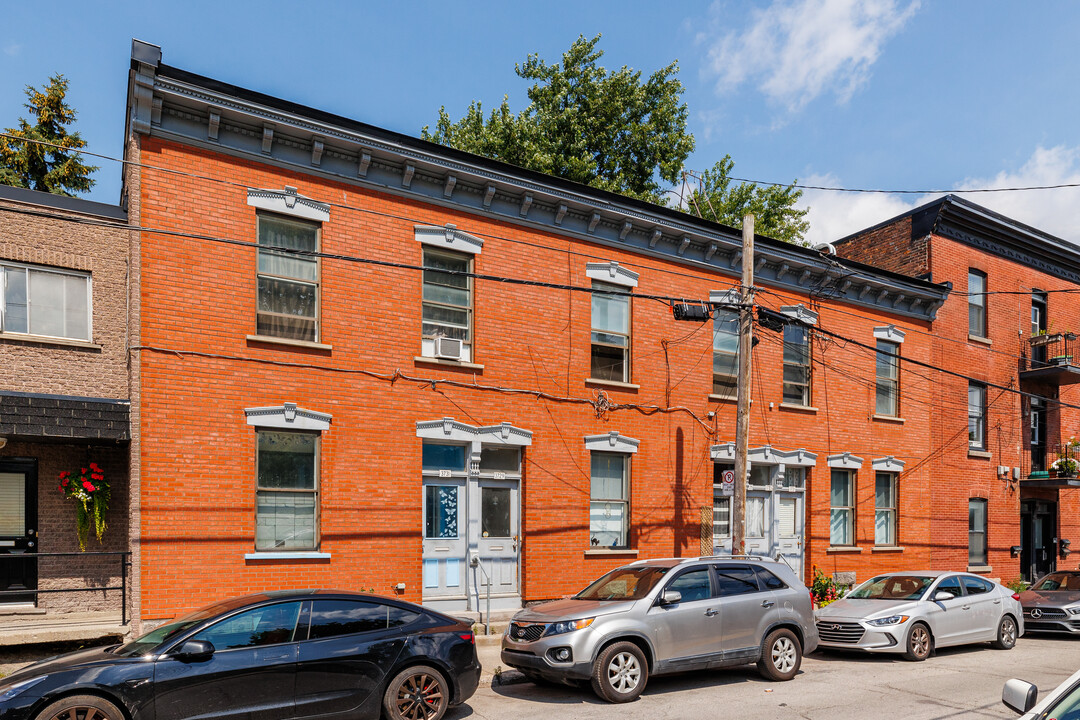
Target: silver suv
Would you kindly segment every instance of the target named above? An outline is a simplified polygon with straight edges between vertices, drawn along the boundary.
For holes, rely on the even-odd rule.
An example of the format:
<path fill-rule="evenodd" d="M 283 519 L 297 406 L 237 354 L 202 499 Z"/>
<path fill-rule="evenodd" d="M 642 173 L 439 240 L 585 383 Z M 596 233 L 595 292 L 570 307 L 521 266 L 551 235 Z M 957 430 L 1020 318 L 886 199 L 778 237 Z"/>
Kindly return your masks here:
<path fill-rule="evenodd" d="M 502 639 L 501 661 L 535 682 L 545 680 L 571 683 L 588 680 L 599 697 L 612 702 L 628 702 L 640 696 L 650 675 L 742 665 L 756 662 L 761 673 L 771 680 L 789 680 L 798 672 L 803 653 L 812 652 L 818 644 L 809 591 L 786 565 L 757 556 L 718 556 L 639 561 L 607 573 L 574 597 L 540 604 L 516 613 Z"/>

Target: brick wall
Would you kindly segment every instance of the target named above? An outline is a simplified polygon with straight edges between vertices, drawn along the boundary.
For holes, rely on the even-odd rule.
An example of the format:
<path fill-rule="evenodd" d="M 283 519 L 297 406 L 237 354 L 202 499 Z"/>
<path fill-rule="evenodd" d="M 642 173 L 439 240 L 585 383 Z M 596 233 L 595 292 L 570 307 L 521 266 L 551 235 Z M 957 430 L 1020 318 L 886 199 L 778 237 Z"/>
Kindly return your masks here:
<path fill-rule="evenodd" d="M 906 216 L 893 223 L 859 233 L 842 242 L 836 243 L 837 253 L 841 256 L 873 266 L 912 276 L 921 276 L 930 271 L 930 246 L 927 236 L 914 237 L 912 233 L 912 216 Z"/>

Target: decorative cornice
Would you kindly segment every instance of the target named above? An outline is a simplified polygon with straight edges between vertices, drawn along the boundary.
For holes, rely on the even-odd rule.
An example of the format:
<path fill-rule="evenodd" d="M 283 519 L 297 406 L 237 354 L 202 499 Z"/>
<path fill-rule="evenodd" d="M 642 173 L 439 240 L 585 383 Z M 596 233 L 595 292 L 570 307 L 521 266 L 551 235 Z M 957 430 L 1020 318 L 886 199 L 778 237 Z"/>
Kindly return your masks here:
<path fill-rule="evenodd" d="M 507 422 L 492 426 L 475 426 L 460 422 L 448 417 L 438 420 L 416 422 L 416 436 L 423 439 L 489 444 L 499 444 L 513 446 L 530 446 L 532 441 L 532 432 L 517 427 Z"/>
<path fill-rule="evenodd" d="M 905 462 L 894 458 L 892 455 L 872 460 L 872 467 L 875 471 L 888 472 L 893 472 L 897 473 L 902 472 Z"/>
<path fill-rule="evenodd" d="M 469 234 L 456 229 L 456 225 L 448 224 L 444 226 L 414 226 L 415 238 L 420 243 L 473 254 L 479 254 L 483 246 L 483 240 Z"/>
<path fill-rule="evenodd" d="M 784 306 L 780 308 L 780 312 L 806 325 L 817 325 L 818 313 L 807 308 L 802 303 L 792 306 Z"/>
<path fill-rule="evenodd" d="M 863 459 L 854 455 L 849 452 L 828 456 L 827 463 L 830 468 L 849 469 L 860 469 L 863 463 Z"/>
<path fill-rule="evenodd" d="M 329 222 L 330 214 L 330 206 L 298 194 L 295 187 L 286 186 L 283 191 L 268 189 L 248 189 L 247 205 L 285 215 L 321 222 Z"/>
<path fill-rule="evenodd" d="M 886 326 L 879 326 L 874 328 L 873 333 L 875 338 L 878 339 L 896 343 L 903 343 L 906 335 L 905 332 L 890 324 Z"/>
<path fill-rule="evenodd" d="M 587 451 L 601 451 L 633 454 L 637 452 L 640 440 L 635 439 L 622 435 L 617 431 L 610 431 L 609 433 L 601 435 L 587 436 L 583 438 Z"/>
<path fill-rule="evenodd" d="M 767 445 L 748 450 L 748 459 L 751 465 L 784 465 L 788 467 L 811 467 L 816 465 L 817 455 L 802 448 L 787 451 L 775 449 Z M 735 442 L 730 441 L 710 447 L 710 458 L 715 462 L 734 462 Z"/>
<path fill-rule="evenodd" d="M 586 263 L 586 277 L 595 280 L 632 288 L 637 287 L 638 283 L 639 273 L 621 266 L 615 261 L 600 263 Z"/>
<path fill-rule="evenodd" d="M 246 408 L 245 412 L 247 424 L 251 426 L 295 430 L 322 431 L 329 430 L 332 418 L 330 414 L 299 408 L 296 403 L 286 402 L 279 406 Z"/>

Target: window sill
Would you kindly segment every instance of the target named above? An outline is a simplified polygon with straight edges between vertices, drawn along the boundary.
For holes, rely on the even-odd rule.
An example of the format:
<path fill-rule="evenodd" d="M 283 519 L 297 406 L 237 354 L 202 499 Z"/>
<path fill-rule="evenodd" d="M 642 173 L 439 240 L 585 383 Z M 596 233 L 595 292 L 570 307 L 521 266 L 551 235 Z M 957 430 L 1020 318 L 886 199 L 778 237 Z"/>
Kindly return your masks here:
<path fill-rule="evenodd" d="M 901 546 L 875 546 L 871 548 L 871 552 L 877 553 L 878 552 L 902 552 L 906 549 Z"/>
<path fill-rule="evenodd" d="M 636 391 L 640 389 L 640 385 L 623 382 L 589 378 L 584 381 L 587 386 L 594 386 L 605 387 L 630 391 Z"/>
<path fill-rule="evenodd" d="M 810 413 L 818 413 L 818 408 L 811 406 L 798 405 L 794 404 L 781 402 L 778 407 L 781 409 Z"/>
<path fill-rule="evenodd" d="M 707 399 L 711 402 L 718 402 L 736 404 L 737 402 L 737 397 L 730 397 L 723 395 L 713 394 L 709 394 Z M 753 400 L 749 398 L 749 403 L 752 404 Z"/>
<path fill-rule="evenodd" d="M 987 451 L 980 450 L 974 449 L 969 449 L 967 454 L 969 458 L 986 459 L 992 458 L 992 453 Z"/>
<path fill-rule="evenodd" d="M 246 335 L 246 341 L 267 344 L 280 345 L 312 349 L 324 351 L 332 351 L 333 346 L 328 344 L 269 336 L 255 335 Z"/>
<path fill-rule="evenodd" d="M 993 571 L 992 566 L 986 565 L 969 565 L 967 568 L 967 572 L 976 573 L 988 573 Z"/>
<path fill-rule="evenodd" d="M 872 414 L 872 420 L 898 424 L 904 424 L 905 420 L 902 418 L 894 416 L 883 415 L 877 414 Z"/>
<path fill-rule="evenodd" d="M 968 334 L 968 341 L 986 345 L 992 345 L 992 341 L 990 338 L 973 335 Z"/>
<path fill-rule="evenodd" d="M 830 546 L 826 548 L 826 553 L 848 553 L 857 554 L 863 552 L 863 548 L 856 546 Z"/>
<path fill-rule="evenodd" d="M 263 551 L 258 551 L 250 553 L 246 553 L 243 558 L 247 561 L 284 560 L 328 560 L 332 557 L 330 553 L 314 551 L 287 551 L 283 552 Z"/>
<path fill-rule="evenodd" d="M 623 556 L 626 557 L 638 557 L 638 549 L 620 549 L 606 548 L 604 549 L 590 549 L 584 551 L 585 557 Z"/>
<path fill-rule="evenodd" d="M 445 366 L 480 371 L 484 370 L 485 365 L 462 361 L 458 361 L 439 358 L 420 356 L 414 356 L 415 363 Z"/>
<path fill-rule="evenodd" d="M 92 342 L 86 341 L 18 333 L 4 333 L 0 332 L 0 340 L 6 340 L 21 342 L 38 345 L 48 345 L 77 348 L 100 351 L 103 347 Z"/>

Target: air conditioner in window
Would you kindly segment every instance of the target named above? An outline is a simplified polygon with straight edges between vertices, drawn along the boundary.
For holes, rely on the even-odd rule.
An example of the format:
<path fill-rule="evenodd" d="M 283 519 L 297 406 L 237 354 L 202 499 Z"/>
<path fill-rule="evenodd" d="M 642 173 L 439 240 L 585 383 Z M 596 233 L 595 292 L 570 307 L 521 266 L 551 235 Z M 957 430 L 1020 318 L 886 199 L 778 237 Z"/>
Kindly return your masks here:
<path fill-rule="evenodd" d="M 436 337 L 434 340 L 434 355 L 438 358 L 456 360 L 460 360 L 462 356 L 463 342 L 459 339 L 444 337 Z"/>

